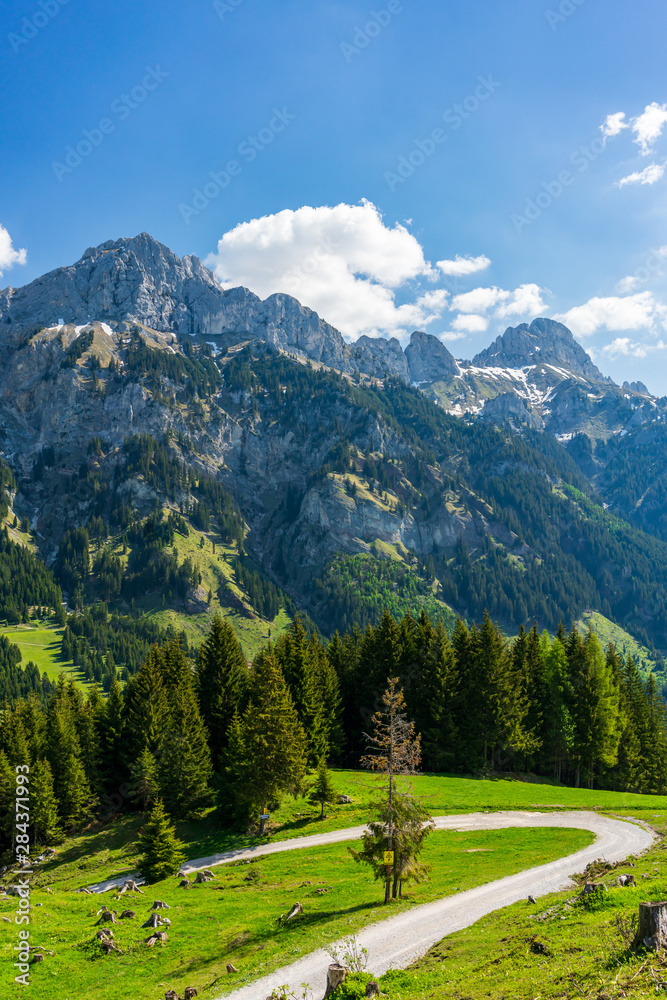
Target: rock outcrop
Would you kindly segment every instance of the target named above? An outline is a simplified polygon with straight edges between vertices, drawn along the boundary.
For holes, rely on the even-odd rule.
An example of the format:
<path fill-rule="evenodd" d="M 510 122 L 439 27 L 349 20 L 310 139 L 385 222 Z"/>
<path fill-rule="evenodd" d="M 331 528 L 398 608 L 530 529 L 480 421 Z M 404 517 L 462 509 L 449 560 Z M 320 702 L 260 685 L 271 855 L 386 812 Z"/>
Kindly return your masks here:
<path fill-rule="evenodd" d="M 405 352 L 412 382 L 419 384 L 443 380 L 458 375 L 459 369 L 457 362 L 441 341 L 437 337 L 423 332 L 418 331 L 413 333 Z"/>
<path fill-rule="evenodd" d="M 510 327 L 491 345 L 473 358 L 473 365 L 481 367 L 521 368 L 542 363 L 565 368 L 569 372 L 594 381 L 611 383 L 610 379 L 605 378 L 584 350 L 575 340 L 569 329 L 560 323 L 550 319 L 536 319 L 530 325 L 522 324 L 515 328 Z"/>

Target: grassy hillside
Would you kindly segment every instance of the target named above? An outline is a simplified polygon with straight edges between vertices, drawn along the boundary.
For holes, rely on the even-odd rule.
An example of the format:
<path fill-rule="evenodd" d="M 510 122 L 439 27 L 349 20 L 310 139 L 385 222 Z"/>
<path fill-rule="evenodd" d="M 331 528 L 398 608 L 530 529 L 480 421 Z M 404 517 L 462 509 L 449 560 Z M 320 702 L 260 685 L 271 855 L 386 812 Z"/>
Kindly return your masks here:
<path fill-rule="evenodd" d="M 50 680 L 55 681 L 63 671 L 78 679 L 78 671 L 72 662 L 63 660 L 61 653 L 61 642 L 63 629 L 51 626 L 46 623 L 31 624 L 5 627 L 0 629 L 0 634 L 7 636 L 12 643 L 18 646 L 21 651 L 22 657 L 21 665 L 24 667 L 30 661 L 34 662 L 41 673 L 46 673 Z"/>
<path fill-rule="evenodd" d="M 32 939 L 55 952 L 31 973 L 31 985 L 42 1000 L 60 1000 L 63 981 L 67 982 L 67 1000 L 83 1000 L 93 995 L 103 995 L 106 1000 L 125 1000 L 130 989 L 133 1000 L 148 1000 L 166 989 L 195 985 L 204 999 L 236 988 L 343 935 L 353 934 L 365 925 L 410 908 L 581 849 L 593 840 L 586 831 L 509 830 L 493 833 L 435 833 L 429 841 L 423 859 L 432 865 L 431 878 L 386 910 L 382 905 L 382 887 L 373 881 L 371 872 L 355 863 L 344 844 L 292 852 L 286 857 L 270 857 L 251 864 L 216 869 L 216 880 L 186 893 L 174 877 L 152 886 L 146 895 L 126 894 L 119 906 L 134 909 L 138 916 L 113 927 L 115 941 L 122 954 L 102 958 L 95 936 L 96 914 L 102 899 L 65 891 L 58 885 L 51 891 L 33 889 L 33 902 Z M 167 946 L 147 951 L 141 942 L 152 932 L 140 929 L 154 898 L 170 904 Z M 304 907 L 304 915 L 283 929 L 275 921 L 298 899 Z M 14 899 L 0 899 L 0 912 L 4 917 L 15 909 Z M 10 937 L 2 946 L 3 957 L 9 962 L 13 943 Z M 239 970 L 239 976 L 228 976 L 224 969 L 229 961 Z M 12 998 L 22 995 L 17 985 L 4 994 Z M 118 909 L 109 892 L 103 900 Z"/>
<path fill-rule="evenodd" d="M 597 635 L 605 648 L 610 643 L 615 645 L 619 654 L 625 658 L 633 657 L 643 674 L 647 674 L 653 671 L 664 671 L 664 663 L 620 626 L 606 618 L 598 612 L 588 611 L 582 615 L 578 625 L 584 632 L 591 628 Z"/>

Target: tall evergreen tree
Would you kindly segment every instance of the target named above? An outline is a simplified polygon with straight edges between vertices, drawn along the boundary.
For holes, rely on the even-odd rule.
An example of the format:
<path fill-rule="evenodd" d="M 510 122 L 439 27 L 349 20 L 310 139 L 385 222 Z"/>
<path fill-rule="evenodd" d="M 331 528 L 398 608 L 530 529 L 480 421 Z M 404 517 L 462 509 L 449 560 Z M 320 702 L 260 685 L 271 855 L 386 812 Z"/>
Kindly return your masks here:
<path fill-rule="evenodd" d="M 197 678 L 197 688 L 201 713 L 209 735 L 209 743 L 214 766 L 220 767 L 223 753 L 227 745 L 227 736 L 234 713 L 243 709 L 249 678 L 248 666 L 232 626 L 217 613 L 213 618 L 209 632 L 199 651 Z"/>
<path fill-rule="evenodd" d="M 53 777 L 48 760 L 40 759 L 32 768 L 30 778 L 31 806 L 30 813 L 34 839 L 37 843 L 48 844 L 60 843 L 63 837 L 59 824 L 58 803 L 55 795 Z"/>
<path fill-rule="evenodd" d="M 288 791 L 296 792 L 300 790 L 306 766 L 308 741 L 281 671 L 272 652 L 268 651 L 257 659 L 251 678 L 249 703 L 242 717 L 235 716 L 230 727 L 227 756 L 226 781 L 223 793 L 224 798 L 235 797 L 242 818 L 250 819 L 260 814 L 259 828 L 260 836 L 264 834 L 266 810 L 269 804 L 279 800 L 280 795 Z"/>
<path fill-rule="evenodd" d="M 158 799 L 154 805 L 148 820 L 144 825 L 139 840 L 141 873 L 148 882 L 156 882 L 175 874 L 186 859 L 183 843 L 176 837 L 175 830 L 169 820 L 162 802 Z"/>
<path fill-rule="evenodd" d="M 308 740 L 308 760 L 315 765 L 321 756 L 328 756 L 329 748 L 327 733 L 328 729 L 316 665 L 306 631 L 299 617 L 295 616 L 286 633 L 277 643 L 273 654 L 286 682 L 300 722 Z"/>

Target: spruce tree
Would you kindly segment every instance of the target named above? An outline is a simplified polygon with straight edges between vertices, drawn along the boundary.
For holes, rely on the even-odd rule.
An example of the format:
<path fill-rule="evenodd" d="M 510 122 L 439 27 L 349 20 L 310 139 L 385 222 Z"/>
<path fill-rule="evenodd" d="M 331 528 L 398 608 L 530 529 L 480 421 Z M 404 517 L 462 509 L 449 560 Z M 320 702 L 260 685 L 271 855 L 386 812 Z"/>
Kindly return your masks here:
<path fill-rule="evenodd" d="M 278 801 L 281 794 L 288 791 L 296 793 L 300 790 L 305 771 L 308 741 L 281 671 L 271 651 L 267 651 L 257 659 L 251 678 L 249 703 L 242 717 L 235 716 L 230 727 L 227 756 L 226 780 L 222 797 L 235 796 L 248 820 L 260 813 L 259 829 L 260 837 L 264 832 L 266 810 L 269 804 Z"/>
<path fill-rule="evenodd" d="M 150 804 L 151 807 L 160 794 L 160 788 L 157 763 L 154 756 L 146 746 L 130 770 L 131 782 L 131 799 L 138 803 L 144 813 Z"/>
<path fill-rule="evenodd" d="M 201 714 L 207 728 L 212 759 L 215 767 L 219 768 L 226 745 L 228 730 L 235 712 L 242 711 L 249 679 L 249 674 L 244 655 L 233 628 L 219 613 L 212 620 L 210 631 L 199 651 L 197 685 Z"/>
<path fill-rule="evenodd" d="M 327 724 L 316 667 L 305 628 L 296 615 L 286 634 L 278 641 L 273 654 L 286 682 L 299 719 L 308 739 L 308 758 L 310 763 L 316 763 L 322 755 L 328 755 L 329 747 L 327 736 Z"/>
<path fill-rule="evenodd" d="M 199 817 L 211 800 L 210 783 L 212 775 L 211 757 L 191 675 L 184 674 L 173 691 L 169 693 L 170 712 L 168 725 L 161 748 L 159 774 L 166 807 L 174 818 Z"/>
<path fill-rule="evenodd" d="M 142 828 L 138 843 L 141 856 L 140 867 L 143 877 L 149 882 L 156 882 L 175 874 L 186 859 L 183 843 L 176 837 L 175 829 L 169 820 L 162 802 L 159 798 L 155 803 L 148 820 Z"/>
<path fill-rule="evenodd" d="M 331 778 L 331 774 L 327 767 L 326 759 L 323 756 L 318 763 L 315 782 L 310 790 L 308 801 L 314 804 L 319 804 L 321 807 L 320 819 L 324 819 L 324 809 L 326 804 L 332 804 L 336 798 L 336 793 Z"/>
<path fill-rule="evenodd" d="M 31 806 L 30 815 L 34 839 L 37 843 L 48 844 L 58 843 L 62 841 L 63 837 L 59 824 L 58 803 L 55 795 L 53 777 L 48 760 L 42 759 L 35 763 L 31 771 L 30 779 Z"/>
<path fill-rule="evenodd" d="M 441 622 L 434 628 L 425 611 L 422 611 L 414 636 L 414 644 L 416 660 L 416 676 L 408 692 L 407 700 L 410 713 L 414 719 L 416 729 L 421 733 L 423 762 L 425 770 L 438 771 L 452 768 L 455 759 L 456 727 L 454 720 L 454 706 L 457 690 L 457 673 L 454 652 Z"/>

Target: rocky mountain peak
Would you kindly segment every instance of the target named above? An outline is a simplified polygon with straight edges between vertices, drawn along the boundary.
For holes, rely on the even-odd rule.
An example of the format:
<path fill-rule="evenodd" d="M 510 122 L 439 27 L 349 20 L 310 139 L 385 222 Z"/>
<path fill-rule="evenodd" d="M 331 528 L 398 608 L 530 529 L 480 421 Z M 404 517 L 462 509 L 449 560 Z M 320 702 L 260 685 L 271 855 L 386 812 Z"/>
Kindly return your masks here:
<path fill-rule="evenodd" d="M 420 331 L 414 331 L 409 343 L 405 350 L 409 368 L 411 380 L 416 383 L 434 382 L 457 375 L 460 370 L 453 356 L 438 338 L 430 334 Z"/>
<path fill-rule="evenodd" d="M 474 357 L 472 365 L 484 367 L 521 368 L 542 363 L 562 367 L 575 374 L 597 382 L 612 382 L 605 378 L 582 347 L 576 342 L 570 330 L 559 322 L 544 317 L 533 321 L 530 325 L 521 324 L 515 328 L 510 327 L 489 347 Z"/>

